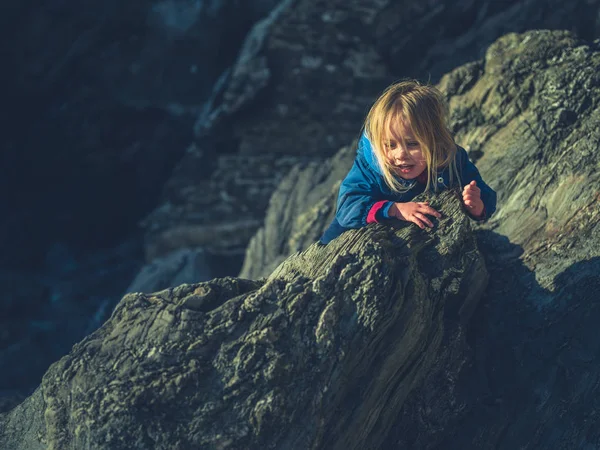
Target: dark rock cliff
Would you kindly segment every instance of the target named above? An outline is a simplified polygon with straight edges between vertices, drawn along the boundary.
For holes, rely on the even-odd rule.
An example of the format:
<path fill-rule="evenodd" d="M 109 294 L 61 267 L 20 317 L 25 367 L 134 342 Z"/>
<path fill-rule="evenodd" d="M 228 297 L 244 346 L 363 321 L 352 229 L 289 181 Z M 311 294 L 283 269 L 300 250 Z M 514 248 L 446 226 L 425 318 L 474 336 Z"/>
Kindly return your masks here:
<path fill-rule="evenodd" d="M 242 6 L 237 0 L 206 1 L 139 0 L 126 4 L 115 0 L 77 2 L 28 0 L 5 4 L 1 18 L 2 58 L 3 107 L 6 113 L 0 138 L 2 165 L 7 168 L 0 180 L 3 215 L 0 221 L 0 267 L 19 268 L 39 267 L 52 243 L 63 242 L 81 251 L 113 245 L 136 230 L 137 222 L 155 206 L 163 184 L 191 141 L 194 122 L 211 94 L 213 84 L 232 63 L 249 28 L 273 7 L 277 0 L 266 0 Z"/>

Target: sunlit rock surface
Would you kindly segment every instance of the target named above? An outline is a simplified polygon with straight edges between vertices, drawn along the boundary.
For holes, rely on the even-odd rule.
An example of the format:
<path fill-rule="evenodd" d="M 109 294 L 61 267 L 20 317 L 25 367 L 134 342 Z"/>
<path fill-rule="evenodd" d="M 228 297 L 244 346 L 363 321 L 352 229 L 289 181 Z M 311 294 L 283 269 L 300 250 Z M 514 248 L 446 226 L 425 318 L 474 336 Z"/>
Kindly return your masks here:
<path fill-rule="evenodd" d="M 436 362 L 406 397 L 395 419 L 394 426 L 381 436 L 380 448 L 598 448 L 600 438 L 595 423 L 598 374 L 596 327 L 600 318 L 597 303 L 599 263 L 597 145 L 594 137 L 598 128 L 598 42 L 583 41 L 567 33 L 537 32 L 503 37 L 485 52 L 476 38 L 472 40 L 477 56 L 465 50 L 471 60 L 484 58 L 461 67 L 441 79 L 440 86 L 448 94 L 452 109 L 452 125 L 459 143 L 466 146 L 487 180 L 499 193 L 500 207 L 494 218 L 476 232 L 490 275 L 490 283 L 466 333 L 466 347 L 462 328 L 441 344 Z M 251 190 L 254 182 L 236 175 L 236 155 L 247 130 L 252 144 L 252 126 L 263 103 L 236 108 L 233 123 L 226 116 L 215 121 L 225 137 L 200 138 L 188 153 L 204 151 L 204 159 L 185 158 L 175 173 L 181 178 L 165 195 L 164 208 L 174 208 L 163 218 L 176 218 L 171 222 L 147 220 L 147 230 L 161 232 L 175 227 L 176 240 L 146 240 L 147 255 L 157 256 L 199 242 L 221 242 L 224 253 L 236 253 L 262 222 L 262 216 L 244 210 L 252 201 L 266 208 L 268 195 L 297 160 L 295 155 L 286 159 L 274 154 L 257 161 L 252 155 L 242 163 L 246 173 L 258 173 L 258 191 Z M 353 158 L 351 145 L 320 169 L 307 163 L 297 167 L 278 190 L 289 193 L 289 206 L 274 196 L 262 239 L 243 269 L 253 278 L 270 274 L 290 253 L 307 248 L 315 241 L 333 213 L 336 184 Z M 66 391 L 47 389 L 57 378 L 57 369 L 52 369 L 38 392 L 0 421 L 5 447 L 41 448 L 75 442 L 60 424 L 82 417 L 55 401 L 67 398 Z M 526 27 L 529 19 L 540 26 L 548 16 L 555 25 L 579 16 L 576 27 L 582 36 L 595 36 L 596 2 L 569 3 L 563 6 L 549 2 L 535 10 L 533 2 L 522 2 L 530 13 L 519 15 L 518 5 L 487 4 L 486 13 L 477 12 L 475 22 L 503 32 L 510 22 Z M 215 142 L 215 151 L 224 155 L 218 164 L 222 186 L 236 185 L 236 196 L 222 189 L 208 196 L 209 189 L 194 191 L 197 177 L 213 173 L 203 142 Z M 224 220 L 211 230 L 200 228 L 197 240 L 193 213 L 209 214 L 212 206 L 217 208 L 213 218 L 242 217 L 249 222 Z M 343 145 L 349 145 L 359 129 L 354 126 L 352 135 L 327 145 L 323 156 L 332 154 Z M 48 298 L 35 279 L 14 298 L 23 298 L 22 293 Z M 259 91 L 255 97 L 266 105 L 277 104 L 269 89 Z M 93 335 L 75 349 L 74 357 L 99 335 Z M 280 216 L 281 234 L 268 225 Z M 219 230 L 225 222 L 230 222 L 226 240 Z M 380 25 L 382 42 L 400 42 L 386 37 Z M 313 191 L 308 178 L 312 172 L 314 185 L 321 186 Z M 137 296 L 140 303 L 157 296 Z M 264 279 L 247 291 L 260 290 Z M 139 446 L 155 444 L 151 436 Z M 170 140 L 158 127 L 158 137 Z M 27 261 L 27 247 L 19 255 Z M 447 40 L 464 44 L 468 39 Z M 281 78 L 281 87 L 292 81 Z M 396 65 L 410 58 L 396 58 Z M 226 139 L 234 135 L 234 146 Z M 46 445 L 38 440 L 47 435 Z M 184 181 L 183 168 L 190 176 Z M 437 53 L 453 54 L 451 49 Z M 11 243 L 20 242 L 14 234 Z"/>
<path fill-rule="evenodd" d="M 430 201 L 445 214 L 432 232 L 405 226 L 396 229 L 379 225 L 347 234 L 328 246 L 315 245 L 285 261 L 266 281 L 224 278 L 193 285 L 185 285 L 152 294 L 130 294 L 124 298 L 106 324 L 74 347 L 71 353 L 50 367 L 36 393 L 10 413 L 0 417 L 0 447 L 4 449 L 89 449 L 286 448 L 359 449 L 380 447 L 397 425 L 397 417 L 410 393 L 426 378 L 440 369 L 439 365 L 451 347 L 453 359 L 464 357 L 464 329 L 489 279 L 469 222 L 455 194 L 448 192 Z"/>

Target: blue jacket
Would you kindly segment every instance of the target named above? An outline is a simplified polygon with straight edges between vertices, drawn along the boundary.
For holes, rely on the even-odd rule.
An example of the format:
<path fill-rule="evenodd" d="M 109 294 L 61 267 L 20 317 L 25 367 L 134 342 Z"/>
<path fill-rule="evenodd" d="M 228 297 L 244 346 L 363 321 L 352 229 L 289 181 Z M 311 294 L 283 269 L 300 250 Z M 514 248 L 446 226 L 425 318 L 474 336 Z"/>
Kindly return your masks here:
<path fill-rule="evenodd" d="M 408 192 L 400 193 L 393 192 L 386 184 L 372 147 L 367 137 L 363 134 L 359 142 L 357 154 L 352 168 L 340 186 L 335 219 L 321 239 L 321 243 L 326 244 L 346 230 L 367 226 L 367 217 L 374 204 L 383 200 L 387 201 L 382 209 L 383 217 L 387 217 L 387 211 L 394 202 L 409 202 L 416 196 L 424 192 L 426 185 L 415 180 L 405 180 L 399 177 L 398 181 L 408 188 Z M 481 197 L 485 207 L 485 216 L 482 220 L 489 218 L 494 212 L 496 208 L 496 193 L 482 179 L 475 165 L 470 161 L 466 152 L 462 147 L 457 146 L 457 167 L 463 187 L 474 179 L 481 191 Z M 455 176 L 451 187 L 450 182 L 450 172 L 448 167 L 437 172 L 438 187 L 443 188 L 449 188 L 459 186 Z"/>

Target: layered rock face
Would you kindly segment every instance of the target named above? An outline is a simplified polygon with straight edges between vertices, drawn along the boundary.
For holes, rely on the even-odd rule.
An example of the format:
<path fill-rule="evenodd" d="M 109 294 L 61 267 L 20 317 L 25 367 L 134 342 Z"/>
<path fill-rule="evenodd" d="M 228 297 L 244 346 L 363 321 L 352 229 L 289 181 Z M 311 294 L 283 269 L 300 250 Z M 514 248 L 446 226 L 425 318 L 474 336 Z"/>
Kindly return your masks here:
<path fill-rule="evenodd" d="M 2 141 L 2 165 L 7 168 L 0 180 L 0 202 L 6 209 L 0 220 L 0 281 L 30 279 L 28 287 L 12 281 L 2 284 L 6 299 L 0 315 L 0 365 L 16 368 L 0 374 L 0 387 L 28 389 L 56 355 L 64 354 L 91 324 L 101 323 L 128 285 L 146 288 L 237 273 L 249 240 L 263 223 L 270 195 L 295 164 L 329 157 L 356 137 L 367 108 L 381 89 L 396 77 L 410 75 L 432 79 L 463 62 L 481 58 L 488 44 L 507 31 L 549 27 L 572 29 L 585 37 L 597 37 L 598 1 L 416 1 L 259 1 L 138 1 L 124 5 L 115 1 L 75 3 L 27 1 L 9 3 L 0 16 L 3 62 L 10 69 L 0 72 L 0 81 L 8 87 L 3 104 L 7 112 Z M 251 31 L 235 64 L 235 52 L 251 23 L 272 12 Z M 161 265 L 157 278 L 144 283 L 138 281 Z M 140 244 L 138 221 L 153 209 L 143 222 L 144 242 Z M 144 258 L 150 265 L 131 283 Z M 172 265 L 183 257 L 191 265 Z M 208 273 L 198 273 L 196 267 L 209 267 Z"/>
<path fill-rule="evenodd" d="M 328 246 L 314 245 L 306 251 L 286 260 L 266 281 L 225 278 L 194 285 L 186 285 L 153 294 L 130 294 L 124 298 L 106 324 L 79 344 L 68 355 L 50 368 L 38 390 L 28 400 L 0 419 L 0 447 L 7 449 L 67 449 L 108 448 L 112 449 L 265 448 L 380 448 L 391 434 L 407 396 L 438 367 L 437 360 L 452 347 L 456 358 L 466 351 L 463 329 L 487 283 L 487 273 L 469 222 L 455 193 L 448 192 L 430 201 L 444 213 L 435 230 L 424 231 L 408 226 L 377 226 L 350 233 Z"/>

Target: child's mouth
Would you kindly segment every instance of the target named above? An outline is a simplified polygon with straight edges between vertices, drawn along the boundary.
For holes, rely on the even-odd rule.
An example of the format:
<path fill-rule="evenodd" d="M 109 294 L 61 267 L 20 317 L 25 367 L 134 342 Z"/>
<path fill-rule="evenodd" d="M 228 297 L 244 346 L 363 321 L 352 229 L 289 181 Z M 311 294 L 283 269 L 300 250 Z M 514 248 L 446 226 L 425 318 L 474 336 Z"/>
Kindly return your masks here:
<path fill-rule="evenodd" d="M 403 164 L 403 165 L 396 166 L 401 173 L 408 173 L 413 169 L 414 165 Z"/>

